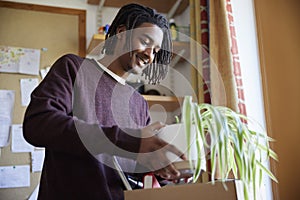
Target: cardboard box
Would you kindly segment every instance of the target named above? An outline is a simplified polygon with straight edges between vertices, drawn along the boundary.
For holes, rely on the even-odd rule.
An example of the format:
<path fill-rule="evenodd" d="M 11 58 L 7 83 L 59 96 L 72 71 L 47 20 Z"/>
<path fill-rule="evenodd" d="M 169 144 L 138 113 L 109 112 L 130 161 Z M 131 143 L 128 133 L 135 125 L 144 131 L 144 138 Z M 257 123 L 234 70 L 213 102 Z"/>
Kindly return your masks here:
<path fill-rule="evenodd" d="M 227 191 L 225 189 L 222 182 L 217 182 L 213 185 L 210 183 L 200 183 L 190 184 L 171 186 L 167 186 L 160 188 L 146 189 L 142 189 L 130 191 L 124 191 L 125 200 L 169 200 L 197 200 L 201 199 L 210 200 L 244 200 L 243 189 L 241 181 L 226 181 Z"/>

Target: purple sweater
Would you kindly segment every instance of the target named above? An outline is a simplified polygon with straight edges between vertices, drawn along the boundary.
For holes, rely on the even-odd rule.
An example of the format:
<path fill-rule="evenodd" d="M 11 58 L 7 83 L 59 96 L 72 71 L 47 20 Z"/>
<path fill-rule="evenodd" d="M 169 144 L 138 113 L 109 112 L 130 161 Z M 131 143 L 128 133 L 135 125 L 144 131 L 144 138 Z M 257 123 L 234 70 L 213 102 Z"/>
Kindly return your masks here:
<path fill-rule="evenodd" d="M 84 59 L 74 55 L 68 54 L 57 60 L 45 78 L 31 94 L 31 101 L 26 111 L 23 125 L 24 137 L 30 143 L 36 146 L 46 148 L 46 154 L 41 179 L 39 193 L 39 199 L 98 199 L 123 199 L 123 191 L 124 187 L 118 174 L 111 166 L 110 155 L 117 155 L 124 158 L 123 166 L 134 169 L 135 159 L 140 146 L 139 128 L 149 124 L 150 118 L 148 112 L 148 105 L 141 95 L 128 85 L 122 85 L 106 73 L 102 71 L 94 61 L 88 59 Z"/>

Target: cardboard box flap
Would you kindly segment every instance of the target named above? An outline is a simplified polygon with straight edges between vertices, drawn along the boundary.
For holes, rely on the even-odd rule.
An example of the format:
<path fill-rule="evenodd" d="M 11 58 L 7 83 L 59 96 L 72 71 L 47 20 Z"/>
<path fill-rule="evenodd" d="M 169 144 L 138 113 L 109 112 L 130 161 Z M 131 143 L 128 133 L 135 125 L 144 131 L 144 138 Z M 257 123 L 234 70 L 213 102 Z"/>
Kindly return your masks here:
<path fill-rule="evenodd" d="M 225 189 L 222 182 L 217 182 L 213 185 L 210 183 L 201 183 L 189 184 L 173 186 L 167 186 L 160 188 L 148 189 L 144 189 L 129 191 L 124 191 L 125 200 L 141 200 L 139 199 L 148 200 L 164 200 L 168 199 L 177 200 L 183 200 L 187 199 L 192 200 L 197 200 L 201 199 L 210 200 L 222 200 L 226 199 L 235 200 L 240 200 L 244 199 L 243 192 L 243 188 L 240 181 L 236 181 L 226 181 L 227 191 Z"/>

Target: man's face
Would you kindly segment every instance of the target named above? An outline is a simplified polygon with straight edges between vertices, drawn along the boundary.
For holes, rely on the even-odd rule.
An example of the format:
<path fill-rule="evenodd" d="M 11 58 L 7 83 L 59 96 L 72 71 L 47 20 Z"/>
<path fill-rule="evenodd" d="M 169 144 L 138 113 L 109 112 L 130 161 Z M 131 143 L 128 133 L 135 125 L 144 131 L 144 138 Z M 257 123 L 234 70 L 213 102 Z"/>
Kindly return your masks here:
<path fill-rule="evenodd" d="M 163 31 L 157 26 L 153 24 L 149 23 L 144 23 L 137 28 L 133 30 L 132 37 L 132 51 L 124 54 L 120 56 L 120 58 L 124 71 L 135 74 L 141 74 L 144 68 L 153 62 L 156 53 L 160 50 L 163 39 Z"/>

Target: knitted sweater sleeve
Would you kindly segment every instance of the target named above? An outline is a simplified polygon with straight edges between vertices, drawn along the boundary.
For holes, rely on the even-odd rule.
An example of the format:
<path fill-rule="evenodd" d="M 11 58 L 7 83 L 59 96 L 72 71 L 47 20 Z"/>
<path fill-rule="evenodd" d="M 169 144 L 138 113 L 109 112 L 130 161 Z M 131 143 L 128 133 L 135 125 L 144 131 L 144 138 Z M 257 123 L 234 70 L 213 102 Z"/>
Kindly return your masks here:
<path fill-rule="evenodd" d="M 116 126 L 110 127 L 101 127 L 97 124 L 88 123 L 73 116 L 72 105 L 73 86 L 77 72 L 83 59 L 74 55 L 68 54 L 57 60 L 46 77 L 33 92 L 31 95 L 31 101 L 25 113 L 23 124 L 23 133 L 26 140 L 33 145 L 61 152 L 68 153 L 80 156 L 86 156 L 92 154 L 97 154 L 106 153 L 131 158 L 135 158 L 135 153 L 138 153 L 140 145 L 140 130 L 136 129 L 122 129 Z"/>

